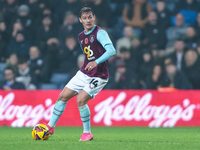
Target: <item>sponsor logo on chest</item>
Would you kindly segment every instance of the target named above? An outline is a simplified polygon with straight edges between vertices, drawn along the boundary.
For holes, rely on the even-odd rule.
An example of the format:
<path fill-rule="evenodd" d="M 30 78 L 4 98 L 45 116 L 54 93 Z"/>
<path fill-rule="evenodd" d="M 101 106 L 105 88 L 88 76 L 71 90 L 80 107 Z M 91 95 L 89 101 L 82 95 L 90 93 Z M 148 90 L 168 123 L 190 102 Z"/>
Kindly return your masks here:
<path fill-rule="evenodd" d="M 88 38 L 86 38 L 84 39 L 84 43 L 85 45 L 83 49 L 85 54 L 86 54 L 87 59 L 90 60 L 95 60 L 95 58 L 93 50 L 91 49 L 91 45 L 89 45 L 93 43 L 95 39 L 95 35 L 90 35 L 88 40 Z M 81 44 L 83 44 L 83 40 L 81 40 Z"/>

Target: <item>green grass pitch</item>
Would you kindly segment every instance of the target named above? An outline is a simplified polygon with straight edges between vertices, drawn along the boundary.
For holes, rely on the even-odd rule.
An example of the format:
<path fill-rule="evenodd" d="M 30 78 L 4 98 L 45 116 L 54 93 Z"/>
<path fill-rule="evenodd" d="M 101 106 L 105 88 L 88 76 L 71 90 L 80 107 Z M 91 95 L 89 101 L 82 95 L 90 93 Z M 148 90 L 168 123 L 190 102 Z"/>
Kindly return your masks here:
<path fill-rule="evenodd" d="M 136 127 L 92 127 L 92 132 L 95 140 L 84 142 L 79 142 L 80 136 L 82 132 L 82 127 L 56 127 L 55 132 L 47 141 L 36 141 L 32 139 L 31 132 L 32 128 L 18 128 L 4 127 L 0 127 L 0 150 L 55 150 L 104 150 L 200 150 L 200 127 L 186 127 L 164 128 L 158 128 Z"/>

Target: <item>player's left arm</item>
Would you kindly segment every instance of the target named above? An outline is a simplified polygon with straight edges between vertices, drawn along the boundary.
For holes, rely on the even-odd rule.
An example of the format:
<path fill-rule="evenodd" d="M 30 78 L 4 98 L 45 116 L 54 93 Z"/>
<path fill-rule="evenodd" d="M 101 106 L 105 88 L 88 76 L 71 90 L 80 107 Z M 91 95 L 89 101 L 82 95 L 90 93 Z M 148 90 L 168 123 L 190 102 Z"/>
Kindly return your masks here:
<path fill-rule="evenodd" d="M 98 31 L 97 34 L 97 39 L 98 41 L 104 48 L 106 50 L 104 54 L 94 61 L 98 64 L 99 64 L 107 60 L 116 54 L 116 51 L 113 45 L 111 40 L 110 39 L 108 33 L 104 30 L 102 29 Z"/>
<path fill-rule="evenodd" d="M 107 32 L 104 30 L 102 29 L 98 31 L 97 34 L 97 39 L 98 41 L 104 48 L 106 50 L 104 54 L 94 61 L 89 63 L 88 64 L 85 69 L 90 71 L 94 68 L 99 64 L 107 60 L 113 56 L 116 55 L 116 51 L 112 43 L 112 42 L 109 37 Z"/>

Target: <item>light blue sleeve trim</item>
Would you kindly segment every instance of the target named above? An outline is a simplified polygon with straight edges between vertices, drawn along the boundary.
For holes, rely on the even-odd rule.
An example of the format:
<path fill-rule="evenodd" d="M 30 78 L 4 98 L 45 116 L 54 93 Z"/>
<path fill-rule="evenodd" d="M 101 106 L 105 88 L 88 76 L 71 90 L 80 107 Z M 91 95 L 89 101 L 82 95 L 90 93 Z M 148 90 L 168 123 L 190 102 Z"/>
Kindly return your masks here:
<path fill-rule="evenodd" d="M 116 51 L 113 45 L 114 44 L 106 44 L 108 45 L 104 45 L 106 46 L 104 47 L 106 51 L 102 56 L 95 60 L 96 63 L 99 64 L 107 60 L 116 54 Z"/>
<path fill-rule="evenodd" d="M 108 34 L 105 30 L 101 29 L 97 32 L 97 39 L 102 46 L 105 47 L 105 45 L 110 44 L 112 44 L 112 41 L 110 39 Z"/>

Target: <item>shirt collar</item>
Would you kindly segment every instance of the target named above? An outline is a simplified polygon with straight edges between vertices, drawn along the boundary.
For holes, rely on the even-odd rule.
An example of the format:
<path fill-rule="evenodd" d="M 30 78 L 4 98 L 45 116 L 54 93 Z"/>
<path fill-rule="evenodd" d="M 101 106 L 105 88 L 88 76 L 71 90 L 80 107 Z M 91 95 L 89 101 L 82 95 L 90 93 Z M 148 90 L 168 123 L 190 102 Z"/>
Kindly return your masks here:
<path fill-rule="evenodd" d="M 93 29 L 86 33 L 84 29 L 84 34 L 87 35 L 89 34 L 95 29 L 96 25 L 94 25 Z"/>

